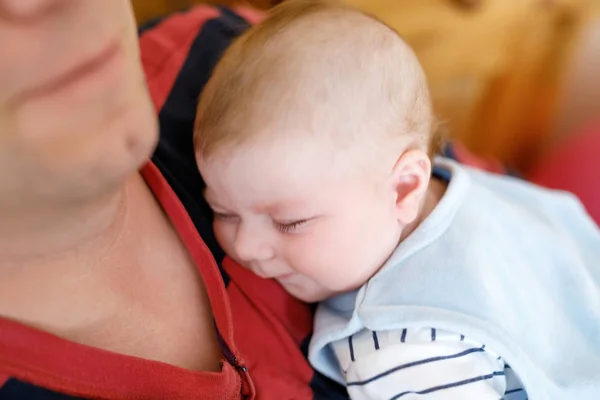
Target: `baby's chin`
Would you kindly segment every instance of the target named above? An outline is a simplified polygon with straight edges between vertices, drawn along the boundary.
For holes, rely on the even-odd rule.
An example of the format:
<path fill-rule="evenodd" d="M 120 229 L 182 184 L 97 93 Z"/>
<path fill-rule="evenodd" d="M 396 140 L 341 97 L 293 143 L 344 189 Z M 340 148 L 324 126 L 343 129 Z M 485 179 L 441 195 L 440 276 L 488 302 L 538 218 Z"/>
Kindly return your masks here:
<path fill-rule="evenodd" d="M 296 281 L 289 279 L 291 280 L 278 281 L 288 293 L 294 297 L 306 303 L 316 303 L 337 295 L 338 293 L 325 288 L 318 284 L 313 282 L 300 281 Z"/>

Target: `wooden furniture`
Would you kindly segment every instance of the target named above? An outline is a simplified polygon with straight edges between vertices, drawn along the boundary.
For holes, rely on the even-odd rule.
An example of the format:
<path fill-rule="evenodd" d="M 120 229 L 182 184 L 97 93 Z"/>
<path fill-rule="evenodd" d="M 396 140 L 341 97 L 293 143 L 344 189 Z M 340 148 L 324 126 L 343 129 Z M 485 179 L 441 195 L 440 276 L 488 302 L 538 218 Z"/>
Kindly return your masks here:
<path fill-rule="evenodd" d="M 526 170 L 537 158 L 550 139 L 551 124 L 570 52 L 586 14 L 587 0 L 346 0 L 352 4 L 376 15 L 396 29 L 415 50 L 427 73 L 438 114 L 446 123 L 451 135 L 477 154 L 495 157 L 521 170 Z"/>
<path fill-rule="evenodd" d="M 377 16 L 397 30 L 415 50 L 427 73 L 438 115 L 450 131 L 451 135 L 477 154 L 495 157 L 521 170 L 526 170 L 536 159 L 549 140 L 550 125 L 561 90 L 561 82 L 577 33 L 586 19 L 588 0 L 345 0 L 351 4 Z M 134 6 L 139 20 L 198 2 L 191 0 L 133 0 Z M 245 1 L 267 9 L 274 2 L 267 0 Z"/>
<path fill-rule="evenodd" d="M 178 0 L 131 0 L 138 24 L 143 23 L 156 17 L 185 8 L 187 6 L 186 1 Z"/>

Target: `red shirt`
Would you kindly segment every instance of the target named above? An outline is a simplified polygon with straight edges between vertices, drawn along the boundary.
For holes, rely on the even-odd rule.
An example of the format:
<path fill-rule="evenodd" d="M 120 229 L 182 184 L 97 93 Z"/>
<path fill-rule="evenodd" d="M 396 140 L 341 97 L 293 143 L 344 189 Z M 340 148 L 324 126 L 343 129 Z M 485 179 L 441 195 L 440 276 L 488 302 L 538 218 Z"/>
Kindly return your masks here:
<path fill-rule="evenodd" d="M 225 360 L 221 373 L 196 372 L 153 361 L 118 354 L 74 343 L 12 321 L 0 318 L 0 398 L 66 399 L 71 398 L 136 399 L 237 399 L 241 397 L 265 399 L 311 399 L 315 397 L 334 398 L 340 394 L 345 398 L 344 391 L 314 373 L 306 360 L 305 355 L 312 325 L 312 309 L 288 295 L 276 282 L 261 279 L 225 258 L 213 237 L 209 210 L 202 197 L 203 183 L 195 165 L 191 140 L 197 97 L 222 51 L 248 24 L 240 15 L 249 20 L 257 20 L 262 16 L 247 9 L 232 9 L 200 6 L 155 23 L 141 32 L 140 41 L 142 60 L 151 95 L 159 115 L 161 139 L 152 161 L 141 170 L 142 175 L 175 227 L 196 264 L 206 286 Z"/>

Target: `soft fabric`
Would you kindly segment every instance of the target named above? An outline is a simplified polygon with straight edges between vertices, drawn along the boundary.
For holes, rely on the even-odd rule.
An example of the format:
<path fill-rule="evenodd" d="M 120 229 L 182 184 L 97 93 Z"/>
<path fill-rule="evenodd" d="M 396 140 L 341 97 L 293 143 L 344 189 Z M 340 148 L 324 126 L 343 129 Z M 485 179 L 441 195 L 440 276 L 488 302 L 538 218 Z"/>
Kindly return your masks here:
<path fill-rule="evenodd" d="M 397 249 L 382 269 L 359 290 L 324 301 L 317 311 L 314 332 L 308 357 L 317 369 L 338 382 L 345 382 L 345 377 L 330 345 L 363 330 L 382 331 L 429 327 L 460 333 L 493 349 L 516 371 L 532 400 L 600 399 L 600 231 L 573 195 L 546 190 L 516 179 L 470 169 L 440 158 L 437 164 L 450 170 L 452 177 L 445 195 L 436 208 L 426 219 Z"/>
<path fill-rule="evenodd" d="M 474 399 L 481 400 L 527 400 L 527 394 L 522 384 L 514 372 L 497 353 L 483 344 L 471 340 L 463 335 L 434 328 L 405 328 L 401 330 L 372 331 L 365 329 L 345 339 L 331 343 L 334 353 L 346 378 L 346 383 L 350 397 L 354 400 L 381 399 L 417 399 L 422 400 Z"/>

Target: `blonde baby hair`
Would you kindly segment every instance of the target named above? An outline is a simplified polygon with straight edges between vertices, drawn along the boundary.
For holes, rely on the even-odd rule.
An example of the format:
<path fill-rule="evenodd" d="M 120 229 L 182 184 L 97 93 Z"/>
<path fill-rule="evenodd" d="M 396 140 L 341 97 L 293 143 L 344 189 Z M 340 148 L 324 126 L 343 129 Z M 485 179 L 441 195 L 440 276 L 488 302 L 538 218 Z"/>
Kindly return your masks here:
<path fill-rule="evenodd" d="M 357 138 L 367 139 L 385 149 L 399 150 L 393 145 L 424 148 L 432 156 L 441 142 L 432 108 L 425 75 L 414 53 L 395 31 L 377 19 L 342 3 L 325 0 L 288 0 L 273 9 L 269 18 L 245 32 L 226 51 L 216 67 L 199 100 L 194 138 L 196 153 L 204 159 L 229 146 L 234 146 L 270 132 L 285 135 L 286 129 L 301 127 L 316 134 L 332 135 L 344 145 Z"/>

